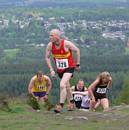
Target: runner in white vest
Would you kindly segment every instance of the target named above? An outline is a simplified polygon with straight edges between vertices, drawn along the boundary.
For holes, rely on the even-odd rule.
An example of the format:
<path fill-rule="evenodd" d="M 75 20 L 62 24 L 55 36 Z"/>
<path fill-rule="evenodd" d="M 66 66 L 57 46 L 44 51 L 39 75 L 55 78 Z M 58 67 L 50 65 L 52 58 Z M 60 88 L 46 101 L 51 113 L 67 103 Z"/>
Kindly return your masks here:
<path fill-rule="evenodd" d="M 89 109 L 90 101 L 88 90 L 85 86 L 84 83 L 85 82 L 81 79 L 80 78 L 77 84 L 78 85 L 72 86 L 72 92 L 75 104 L 76 108 L 81 109 Z"/>

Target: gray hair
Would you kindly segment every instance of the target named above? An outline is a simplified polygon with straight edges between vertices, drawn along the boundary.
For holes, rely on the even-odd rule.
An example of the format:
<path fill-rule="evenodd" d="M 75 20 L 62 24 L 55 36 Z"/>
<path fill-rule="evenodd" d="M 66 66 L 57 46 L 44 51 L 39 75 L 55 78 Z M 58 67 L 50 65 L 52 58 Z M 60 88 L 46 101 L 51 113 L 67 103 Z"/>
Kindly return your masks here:
<path fill-rule="evenodd" d="M 62 34 L 60 30 L 58 29 L 53 29 L 49 32 L 52 33 L 54 33 L 60 37 L 61 37 Z"/>

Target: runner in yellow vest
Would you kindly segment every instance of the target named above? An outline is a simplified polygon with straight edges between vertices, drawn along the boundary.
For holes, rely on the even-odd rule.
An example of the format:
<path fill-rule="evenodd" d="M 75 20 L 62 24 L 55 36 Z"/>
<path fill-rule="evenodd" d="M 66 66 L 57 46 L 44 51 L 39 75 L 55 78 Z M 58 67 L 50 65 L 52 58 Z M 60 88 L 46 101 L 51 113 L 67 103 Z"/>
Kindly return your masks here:
<path fill-rule="evenodd" d="M 44 75 L 42 71 L 38 71 L 37 74 L 38 75 L 33 76 L 31 80 L 30 81 L 28 88 L 29 93 L 36 97 L 37 100 L 39 101 L 39 100 L 43 101 L 47 101 L 48 100 L 48 96 L 50 91 L 52 87 L 52 84 L 50 78 L 48 76 Z"/>

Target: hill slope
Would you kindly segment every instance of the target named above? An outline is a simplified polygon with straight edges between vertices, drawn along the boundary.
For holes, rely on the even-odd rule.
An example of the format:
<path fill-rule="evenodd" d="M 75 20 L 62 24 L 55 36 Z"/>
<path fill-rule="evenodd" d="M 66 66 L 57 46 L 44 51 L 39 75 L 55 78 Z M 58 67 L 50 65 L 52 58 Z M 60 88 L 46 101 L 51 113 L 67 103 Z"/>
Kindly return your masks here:
<path fill-rule="evenodd" d="M 0 122 L 1 120 L 0 126 L 0 130 L 68 130 L 66 129 L 75 130 L 85 130 L 83 129 L 92 130 L 98 129 L 101 130 L 128 130 L 129 124 L 129 106 L 126 105 L 122 106 L 118 106 L 112 107 L 112 108 L 109 113 L 97 112 L 86 112 L 78 110 L 77 110 L 70 112 L 65 109 L 63 113 L 58 115 L 56 114 L 52 111 L 46 111 L 43 109 L 38 113 L 32 110 L 29 106 L 21 104 L 17 104 L 16 106 L 13 106 L 14 113 L 9 113 L 1 111 L 0 112 Z"/>

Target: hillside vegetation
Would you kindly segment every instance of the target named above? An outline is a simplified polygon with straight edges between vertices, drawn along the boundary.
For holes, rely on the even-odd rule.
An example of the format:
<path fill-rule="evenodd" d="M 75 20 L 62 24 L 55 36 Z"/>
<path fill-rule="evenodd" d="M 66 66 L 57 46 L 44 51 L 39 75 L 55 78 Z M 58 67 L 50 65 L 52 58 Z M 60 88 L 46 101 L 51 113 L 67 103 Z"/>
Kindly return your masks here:
<path fill-rule="evenodd" d="M 114 107 L 112 107 L 110 111 L 106 113 L 104 113 L 100 111 L 96 112 L 76 110 L 72 111 L 67 111 L 66 107 L 61 114 L 56 114 L 52 111 L 54 110 L 49 111 L 45 110 L 43 106 L 40 112 L 35 112 L 37 111 L 32 110 L 32 108 L 25 103 L 18 101 L 14 98 L 10 103 L 10 107 L 12 108 L 12 112 L 8 112 L 1 110 L 0 111 L 0 119 L 1 121 L 0 126 L 0 130 L 48 130 L 54 130 L 52 129 L 59 130 L 68 130 L 66 129 L 75 130 L 85 130 L 83 129 L 93 130 L 97 129 L 102 130 L 128 130 L 129 124 L 128 125 L 129 119 L 129 106 L 127 105 L 122 105 Z"/>
<path fill-rule="evenodd" d="M 79 78 L 83 78 L 85 80 L 87 87 L 96 77 L 100 72 L 106 70 L 110 72 L 113 78 L 113 86 L 109 94 L 110 99 L 113 104 L 129 103 L 129 99 L 125 97 L 129 95 L 128 91 L 129 87 L 128 84 L 129 80 L 125 79 L 129 76 L 129 55 L 128 51 L 127 42 L 129 35 L 129 9 L 127 8 L 122 9 L 116 8 L 111 8 L 109 11 L 109 8 L 91 9 L 93 10 L 85 9 L 69 8 L 65 9 L 55 8 L 42 9 L 34 8 L 11 8 L 6 10 L 2 9 L 0 11 L 0 51 L 0 90 L 3 94 L 11 96 L 19 96 L 27 92 L 27 88 L 30 78 L 35 74 L 37 70 L 42 69 L 46 74 L 50 74 L 44 59 L 46 45 L 49 41 L 49 31 L 53 28 L 59 28 L 62 32 L 66 39 L 68 39 L 75 43 L 81 50 L 81 71 L 79 74 L 75 74 L 74 78 L 71 80 L 71 84 L 75 84 Z M 119 13 L 119 17 L 115 15 Z M 126 94 L 123 93 L 127 92 Z"/>

